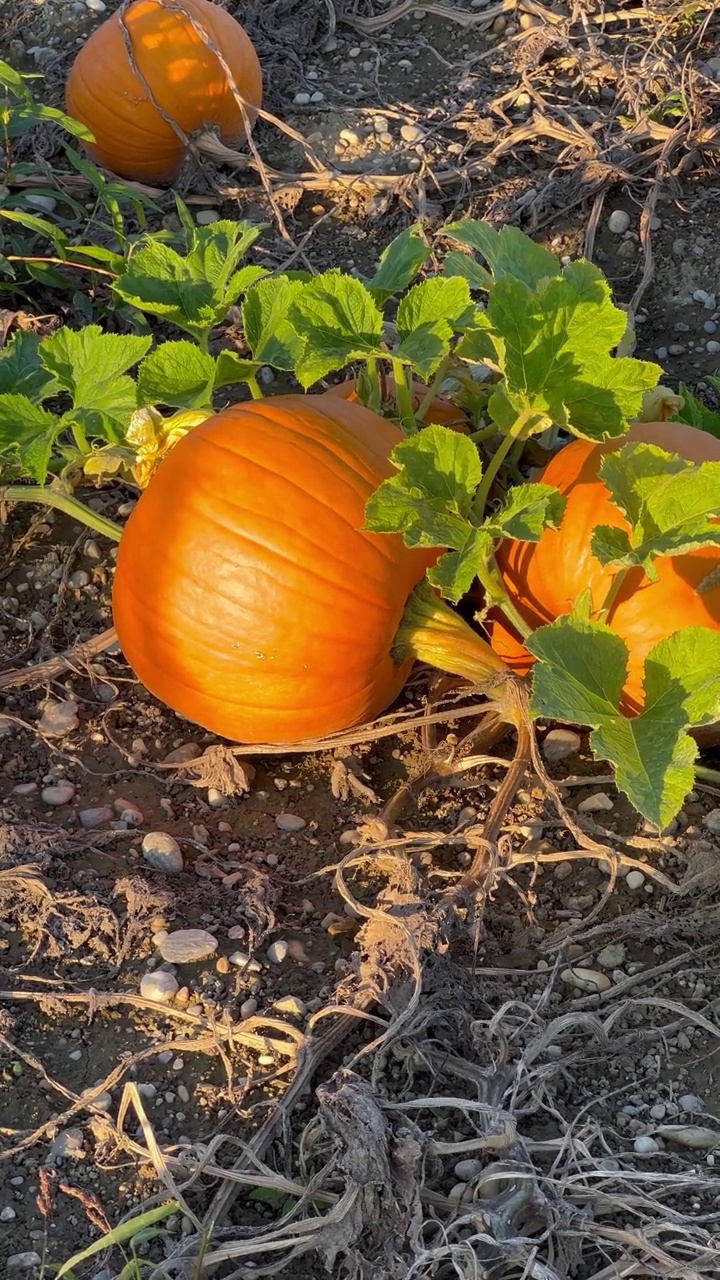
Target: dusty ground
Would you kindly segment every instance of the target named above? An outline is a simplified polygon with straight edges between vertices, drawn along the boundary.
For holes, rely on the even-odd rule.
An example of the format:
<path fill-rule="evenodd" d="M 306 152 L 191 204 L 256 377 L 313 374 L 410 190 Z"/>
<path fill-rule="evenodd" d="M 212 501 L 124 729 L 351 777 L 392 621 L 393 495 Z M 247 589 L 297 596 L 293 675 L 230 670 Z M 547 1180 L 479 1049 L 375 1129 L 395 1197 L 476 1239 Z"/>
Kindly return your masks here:
<path fill-rule="evenodd" d="M 471 1277 L 603 1280 L 622 1275 L 720 1277 L 719 883 L 717 837 L 704 823 L 719 794 L 698 785 L 674 829 L 657 842 L 644 833 L 581 746 L 550 768 L 569 810 L 601 791 L 614 806 L 581 821 L 608 854 L 583 858 L 552 802 L 532 782 L 518 797 L 486 899 L 418 975 L 403 931 L 386 914 L 432 904 L 472 859 L 472 825 L 485 814 L 503 769 L 484 766 L 410 807 L 400 825 L 407 837 L 393 858 L 375 849 L 344 872 L 345 902 L 334 869 L 355 850 L 359 829 L 423 762 L 417 731 L 356 745 L 333 755 L 257 759 L 248 792 L 228 798 L 193 782 L 181 765 L 214 743 L 143 694 L 118 655 L 104 654 L 88 667 L 6 697 L 0 745 L 0 946 L 2 950 L 0 1254 L 9 1275 L 39 1275 L 101 1237 L 105 1228 L 180 1193 L 183 1203 L 137 1251 L 167 1269 L 142 1274 L 196 1275 L 203 1248 L 218 1275 L 318 1276 Z M 420 215 L 432 229 L 463 213 L 521 224 L 563 255 L 591 251 L 624 302 L 637 301 L 637 354 L 658 355 L 672 384 L 684 381 L 710 400 L 705 375 L 718 371 L 720 256 L 717 234 L 718 21 L 707 4 L 661 5 L 647 17 L 625 5 L 564 7 L 466 5 L 407 9 L 397 21 L 383 0 L 338 10 L 318 0 L 281 0 L 261 6 L 229 4 L 256 37 L 268 80 L 267 108 L 303 134 L 321 163 L 353 176 L 343 199 L 318 177 L 313 192 L 277 178 L 281 232 L 254 176 L 210 168 L 189 171 L 185 193 L 193 207 L 270 220 L 266 251 L 278 263 L 301 251 L 312 265 L 368 270 L 397 230 Z M 2 656 L 5 669 L 47 658 L 109 626 L 111 550 L 58 518 L 13 511 L 0 542 Z M 73 45 L 98 19 L 82 5 L 45 2 L 0 11 L 1 51 L 16 67 L 46 72 L 49 100 L 56 100 Z M 140 999 L 140 977 L 161 966 L 164 930 L 207 929 L 217 943 L 209 959 L 174 966 L 180 990 L 164 1009 Z M 310 172 L 308 157 L 275 126 L 262 121 L 255 136 L 264 163 L 279 174 Z M 391 1006 L 341 1024 L 336 1004 L 362 1006 L 363 979 L 376 978 L 384 947 Z M 171 832 L 182 850 L 183 871 L 175 876 L 147 865 L 140 843 L 152 831 Z M 131 1256 L 127 1244 L 78 1265 L 76 1277 L 112 1280 Z M 59 737 L 42 731 L 45 700 L 74 702 L 78 725 Z M 570 963 L 603 975 L 601 996 L 561 977 Z M 37 166 L 52 166 L 56 139 L 35 141 Z M 115 490 L 96 499 L 111 516 L 132 496 Z M 612 234 L 607 217 L 619 208 L 631 215 L 627 233 Z M 379 904 L 384 911 L 354 943 L 359 917 Z M 378 1049 L 372 1043 L 392 1016 L 395 1031 Z M 254 958 L 252 972 L 229 961 L 239 950 Z M 264 1133 L 260 1164 L 244 1148 Z M 627 860 L 614 879 L 612 850 Z M 209 1243 L 197 1226 L 217 1222 Z M 466 720 L 439 729 L 461 736 Z M 422 681 L 405 705 L 421 705 Z M 307 1086 L 294 1105 L 293 1078 Z"/>

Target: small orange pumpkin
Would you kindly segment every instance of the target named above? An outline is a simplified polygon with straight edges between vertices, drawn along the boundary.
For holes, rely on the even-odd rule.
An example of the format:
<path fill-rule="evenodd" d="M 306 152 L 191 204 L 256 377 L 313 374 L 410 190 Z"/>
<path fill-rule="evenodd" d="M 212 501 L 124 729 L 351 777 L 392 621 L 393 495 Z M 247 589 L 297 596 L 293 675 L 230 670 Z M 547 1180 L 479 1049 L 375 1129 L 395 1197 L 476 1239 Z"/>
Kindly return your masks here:
<path fill-rule="evenodd" d="M 94 133 L 95 142 L 86 146 L 91 158 L 123 178 L 168 184 L 177 175 L 185 154 L 187 139 L 201 130 L 215 129 L 225 145 L 233 147 L 246 135 L 244 119 L 214 45 L 228 67 L 239 94 L 247 104 L 247 120 L 252 126 L 262 99 L 262 75 L 256 51 L 247 33 L 225 9 L 209 0 L 130 0 L 95 30 L 76 56 L 66 86 L 66 110 Z"/>
<path fill-rule="evenodd" d="M 392 702 L 409 674 L 412 660 L 397 664 L 390 653 L 408 596 L 438 552 L 406 549 L 400 536 L 374 535 L 363 530 L 366 500 L 393 471 L 388 454 L 403 437 L 397 426 L 360 405 L 327 396 L 285 395 L 230 407 L 187 433 L 165 458 L 129 518 L 120 543 L 113 592 L 114 621 L 123 653 L 143 685 L 177 712 L 220 736 L 249 744 L 268 741 L 281 743 L 320 736 L 370 720 Z"/>
<path fill-rule="evenodd" d="M 464 434 L 470 433 L 467 415 L 446 396 L 440 395 L 433 399 L 423 418 L 424 421 L 449 427 Z M 353 402 L 358 400 L 356 379 L 348 379 L 330 387 L 324 394 L 328 396 L 340 397 Z M 413 412 L 417 412 L 428 390 L 426 385 L 418 381 L 412 381 L 412 404 Z M 395 383 L 391 375 L 387 380 L 388 404 L 393 402 Z"/>
<path fill-rule="evenodd" d="M 546 530 L 537 543 L 505 541 L 498 549 L 497 563 L 510 598 L 532 630 L 549 623 L 571 610 L 576 599 L 589 588 L 594 609 L 599 611 L 616 571 L 602 565 L 592 556 L 590 538 L 597 525 L 630 528 L 597 474 L 604 456 L 631 441 L 652 444 L 695 463 L 720 460 L 720 439 L 677 422 L 633 423 L 626 437 L 597 445 L 578 439 L 560 450 L 537 480 L 556 487 L 568 500 L 559 531 Z M 629 570 L 608 617 L 608 624 L 622 637 L 629 649 L 628 679 L 625 688 L 625 710 L 638 711 L 644 699 L 642 684 L 646 654 L 659 641 L 690 625 L 720 629 L 720 552 L 713 546 L 656 560 L 657 580 L 650 584 L 641 569 Z M 526 674 L 534 661 L 504 619 L 491 615 L 487 623 L 493 648 L 517 674 Z"/>

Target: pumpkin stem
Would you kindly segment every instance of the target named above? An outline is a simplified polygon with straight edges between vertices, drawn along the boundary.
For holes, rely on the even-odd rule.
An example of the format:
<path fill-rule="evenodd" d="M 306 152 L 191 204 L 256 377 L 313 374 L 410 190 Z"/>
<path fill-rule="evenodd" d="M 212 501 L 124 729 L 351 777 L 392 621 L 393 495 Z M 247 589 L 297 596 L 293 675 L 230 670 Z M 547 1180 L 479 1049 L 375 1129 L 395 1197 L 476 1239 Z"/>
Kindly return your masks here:
<path fill-rule="evenodd" d="M 402 427 L 407 435 L 413 435 L 418 431 L 412 404 L 412 396 L 408 384 L 405 368 L 402 361 L 396 357 L 391 357 L 398 409 Z"/>
<path fill-rule="evenodd" d="M 0 502 L 37 502 L 59 510 L 71 516 L 100 534 L 116 542 L 120 541 L 122 530 L 120 526 L 111 521 L 107 520 L 72 496 L 48 486 L 31 486 L 19 485 L 0 488 Z"/>
<path fill-rule="evenodd" d="M 393 656 L 399 663 L 413 657 L 437 668 L 462 677 L 475 684 L 484 683 L 500 674 L 509 674 L 506 665 L 485 640 L 481 637 L 457 614 L 438 598 L 427 583 L 422 583 L 410 596 L 393 645 Z"/>
<path fill-rule="evenodd" d="M 418 422 L 424 422 L 429 411 L 435 399 L 440 394 L 440 389 L 447 375 L 452 359 L 452 353 L 448 353 L 441 362 L 432 381 L 429 386 L 417 409 L 415 416 Z"/>

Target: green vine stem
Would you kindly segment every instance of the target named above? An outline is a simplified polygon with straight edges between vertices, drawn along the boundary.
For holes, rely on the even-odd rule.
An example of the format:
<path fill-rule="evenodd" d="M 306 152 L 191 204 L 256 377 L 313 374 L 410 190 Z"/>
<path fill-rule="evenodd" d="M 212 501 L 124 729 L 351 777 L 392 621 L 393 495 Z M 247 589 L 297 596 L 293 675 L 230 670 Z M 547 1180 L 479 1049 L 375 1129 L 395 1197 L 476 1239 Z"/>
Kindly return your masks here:
<path fill-rule="evenodd" d="M 98 533 L 118 543 L 122 535 L 122 528 L 116 523 L 106 519 L 75 498 L 60 491 L 46 486 L 30 486 L 19 485 L 0 488 L 0 502 L 34 502 L 57 509 L 81 522 Z"/>
<path fill-rule="evenodd" d="M 441 362 L 432 381 L 429 385 L 426 393 L 422 399 L 416 412 L 415 416 L 418 421 L 422 422 L 436 397 L 440 394 L 440 388 L 447 375 L 453 358 L 452 353 L 448 353 Z"/>
<path fill-rule="evenodd" d="M 483 562 L 477 569 L 477 577 L 485 593 L 487 604 L 500 610 L 506 619 L 525 641 L 532 633 L 533 629 L 527 623 L 511 600 L 506 590 L 493 556 L 488 560 Z"/>
<path fill-rule="evenodd" d="M 409 434 L 415 434 L 417 427 L 416 420 L 412 405 L 412 397 L 407 379 L 406 370 L 401 359 L 391 356 L 398 408 L 403 429 Z"/>
<path fill-rule="evenodd" d="M 607 592 L 602 605 L 596 616 L 598 621 L 608 622 L 610 614 L 616 602 L 623 585 L 628 572 L 628 567 L 618 569 Z"/>
<path fill-rule="evenodd" d="M 255 375 L 250 375 L 245 380 L 254 401 L 258 401 L 264 399 L 263 394 Z"/>
<path fill-rule="evenodd" d="M 522 411 L 511 428 L 503 438 L 484 471 L 483 476 L 475 496 L 473 506 L 479 518 L 483 519 L 492 485 L 507 455 L 517 442 L 525 439 L 539 428 L 541 422 L 543 428 L 549 424 L 548 420 L 534 412 L 528 407 Z"/>

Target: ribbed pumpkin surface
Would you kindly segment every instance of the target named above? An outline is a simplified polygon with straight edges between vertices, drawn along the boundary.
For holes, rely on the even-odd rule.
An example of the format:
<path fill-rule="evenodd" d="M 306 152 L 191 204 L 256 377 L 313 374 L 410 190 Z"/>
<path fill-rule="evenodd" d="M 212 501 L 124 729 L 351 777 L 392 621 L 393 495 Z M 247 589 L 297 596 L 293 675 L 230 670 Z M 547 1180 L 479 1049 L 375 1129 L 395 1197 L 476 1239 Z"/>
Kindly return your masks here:
<path fill-rule="evenodd" d="M 630 528 L 597 475 L 604 455 L 620 448 L 629 440 L 652 444 L 697 463 L 720 460 L 720 440 L 692 428 L 673 423 L 632 424 L 628 437 L 595 446 L 579 439 L 562 449 L 539 476 L 537 481 L 555 486 L 568 500 L 560 530 L 545 532 L 537 544 L 508 541 L 500 545 L 497 560 L 506 588 L 523 617 L 533 629 L 569 612 L 580 593 L 590 588 L 595 611 L 600 609 L 615 572 L 601 566 L 590 551 L 590 537 L 596 525 Z M 623 638 L 629 649 L 629 673 L 625 691 L 629 709 L 643 705 L 642 679 L 646 654 L 659 641 L 690 625 L 720 628 L 720 555 L 717 548 L 707 547 L 681 556 L 657 559 L 658 581 L 649 583 L 640 569 L 629 572 L 609 617 L 609 625 Z M 493 648 L 516 671 L 524 675 L 533 661 L 512 630 L 496 618 L 489 623 Z"/>
<path fill-rule="evenodd" d="M 398 428 L 359 405 L 320 396 L 281 396 L 224 410 L 185 436 L 165 459 L 128 520 L 119 549 L 113 596 L 114 619 L 123 653 L 143 685 L 177 712 L 223 737 L 247 743 L 292 741 L 322 735 L 369 720 L 389 705 L 403 685 L 411 664 L 396 667 L 389 654 L 407 598 L 435 553 L 406 550 L 400 538 L 362 533 L 365 503 L 381 481 L 394 471 L 387 456 L 402 437 Z"/>
<path fill-rule="evenodd" d="M 184 156 L 184 142 L 169 122 L 175 122 L 188 138 L 205 127 L 216 127 L 224 144 L 234 146 L 246 133 L 240 111 L 218 58 L 192 24 L 193 17 L 224 57 L 240 94 L 251 105 L 247 114 L 252 125 L 262 98 L 262 75 L 255 49 L 245 30 L 222 8 L 209 0 L 136 0 L 101 24 L 76 55 L 66 86 L 66 111 L 93 131 L 96 142 L 86 148 L 94 160 L 124 178 L 169 183 L 176 176 Z"/>

